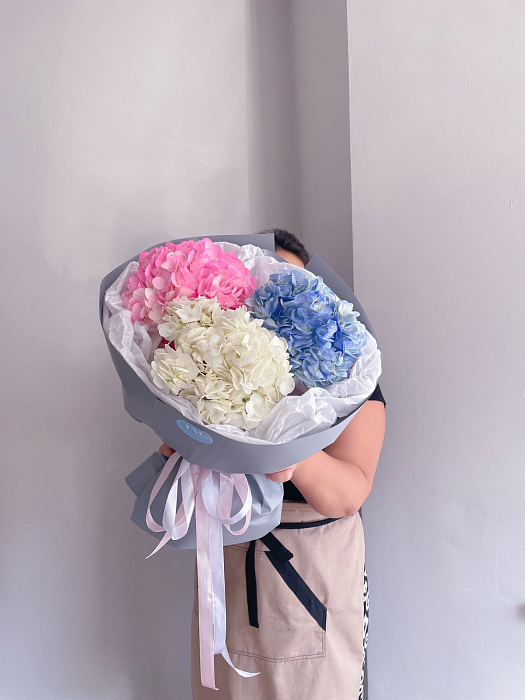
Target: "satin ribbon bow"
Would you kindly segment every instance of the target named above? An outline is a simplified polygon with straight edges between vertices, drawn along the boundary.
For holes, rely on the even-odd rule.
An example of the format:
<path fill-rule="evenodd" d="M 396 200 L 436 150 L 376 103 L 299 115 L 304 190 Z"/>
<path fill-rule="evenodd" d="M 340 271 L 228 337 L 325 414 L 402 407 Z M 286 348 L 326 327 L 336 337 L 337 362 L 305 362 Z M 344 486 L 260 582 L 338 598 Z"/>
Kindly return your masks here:
<path fill-rule="evenodd" d="M 249 672 L 237 669 L 231 660 L 226 645 L 226 613 L 222 526 L 226 527 L 232 535 L 242 535 L 250 524 L 252 500 L 251 491 L 245 474 L 226 474 L 214 471 L 189 462 L 183 458 L 166 500 L 161 526 L 152 517 L 150 508 L 155 498 L 173 470 L 181 456 L 176 451 L 166 462 L 151 492 L 146 515 L 146 524 L 153 531 L 166 533 L 148 558 L 158 551 L 171 539 L 181 539 L 187 533 L 192 516 L 195 510 L 197 569 L 198 579 L 199 635 L 201 681 L 203 686 L 218 690 L 215 684 L 214 655 L 220 653 L 231 667 L 243 677 L 257 676 L 260 672 Z M 241 499 L 241 506 L 237 513 L 231 514 L 235 489 Z M 230 526 L 238 522 L 246 517 L 245 525 L 239 530 L 232 530 Z M 177 510 L 179 483 L 181 490 L 181 503 Z"/>

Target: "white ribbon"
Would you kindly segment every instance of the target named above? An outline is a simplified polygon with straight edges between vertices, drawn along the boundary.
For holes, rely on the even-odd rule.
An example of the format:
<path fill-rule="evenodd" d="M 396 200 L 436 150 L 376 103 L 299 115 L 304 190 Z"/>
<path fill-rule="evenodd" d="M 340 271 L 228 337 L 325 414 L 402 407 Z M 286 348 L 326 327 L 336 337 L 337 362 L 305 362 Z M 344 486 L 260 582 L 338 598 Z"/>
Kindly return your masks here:
<path fill-rule="evenodd" d="M 146 524 L 153 531 L 166 533 L 148 558 L 157 552 L 171 539 L 181 539 L 187 533 L 192 516 L 195 511 L 199 617 L 199 634 L 201 681 L 203 686 L 218 690 L 215 684 L 214 655 L 220 653 L 231 667 L 243 677 L 257 676 L 260 672 L 249 672 L 237 669 L 231 660 L 226 645 L 226 612 L 222 526 L 226 527 L 231 534 L 242 535 L 250 525 L 252 501 L 251 491 L 245 474 L 224 474 L 190 463 L 184 457 L 167 497 L 161 527 L 152 517 L 150 508 L 153 501 L 179 460 L 180 456 L 176 451 L 166 462 L 151 492 L 146 515 Z M 241 508 L 231 516 L 234 489 L 241 499 Z M 230 526 L 238 522 L 246 518 L 244 526 L 239 530 L 232 530 Z M 179 483 L 181 490 L 181 503 L 177 511 Z"/>

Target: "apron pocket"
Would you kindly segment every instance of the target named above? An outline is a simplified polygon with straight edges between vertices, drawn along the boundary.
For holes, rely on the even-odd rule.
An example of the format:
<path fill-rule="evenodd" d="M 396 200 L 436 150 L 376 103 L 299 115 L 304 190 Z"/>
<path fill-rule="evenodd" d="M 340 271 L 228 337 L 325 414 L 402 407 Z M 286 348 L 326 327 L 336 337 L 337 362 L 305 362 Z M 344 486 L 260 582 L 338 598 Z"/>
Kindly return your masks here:
<path fill-rule="evenodd" d="M 263 549 L 255 549 L 256 590 L 259 628 L 250 624 L 248 612 L 246 577 L 246 554 L 249 546 L 249 542 L 224 547 L 225 584 L 226 588 L 226 618 L 227 622 L 226 643 L 229 652 L 272 662 L 282 662 L 291 660 L 326 656 L 326 631 L 306 608 L 276 569 Z M 327 627 L 327 612 L 322 601 L 317 601 L 317 618 L 321 609 L 325 629 Z M 290 561 L 293 567 L 293 557 Z"/>

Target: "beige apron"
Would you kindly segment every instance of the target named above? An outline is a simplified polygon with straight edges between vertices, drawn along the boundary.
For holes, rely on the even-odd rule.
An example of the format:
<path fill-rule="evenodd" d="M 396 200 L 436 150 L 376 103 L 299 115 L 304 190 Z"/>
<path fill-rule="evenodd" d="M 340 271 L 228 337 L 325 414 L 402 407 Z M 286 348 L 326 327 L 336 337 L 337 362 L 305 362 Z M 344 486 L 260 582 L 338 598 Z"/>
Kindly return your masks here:
<path fill-rule="evenodd" d="M 193 700 L 358 700 L 363 658 L 363 582 L 365 555 L 364 531 L 359 513 L 319 525 L 294 528 L 286 523 L 311 523 L 328 520 L 307 503 L 284 500 L 282 510 L 281 525 L 263 538 L 250 542 L 224 546 L 227 630 L 226 643 L 232 662 L 243 671 L 261 671 L 258 676 L 244 678 L 229 666 L 221 655 L 215 655 L 216 690 L 203 687 L 200 680 L 198 617 L 197 566 L 194 571 L 194 600 L 191 635 L 191 676 Z"/>

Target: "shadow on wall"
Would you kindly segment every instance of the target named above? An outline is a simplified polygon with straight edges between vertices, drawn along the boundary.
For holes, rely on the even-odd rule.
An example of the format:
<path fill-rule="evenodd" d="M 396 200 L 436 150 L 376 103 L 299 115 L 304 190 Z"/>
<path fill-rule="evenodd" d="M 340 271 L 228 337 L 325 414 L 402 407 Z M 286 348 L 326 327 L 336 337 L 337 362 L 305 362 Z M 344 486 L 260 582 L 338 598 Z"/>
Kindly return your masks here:
<path fill-rule="evenodd" d="M 297 166 L 295 148 L 296 129 L 294 113 L 294 96 L 290 5 L 279 0 L 265 0 L 264 4 L 256 0 L 247 0 L 246 11 L 247 99 L 249 215 L 251 229 L 248 233 L 274 227 L 286 228 L 298 234 L 297 189 Z"/>

